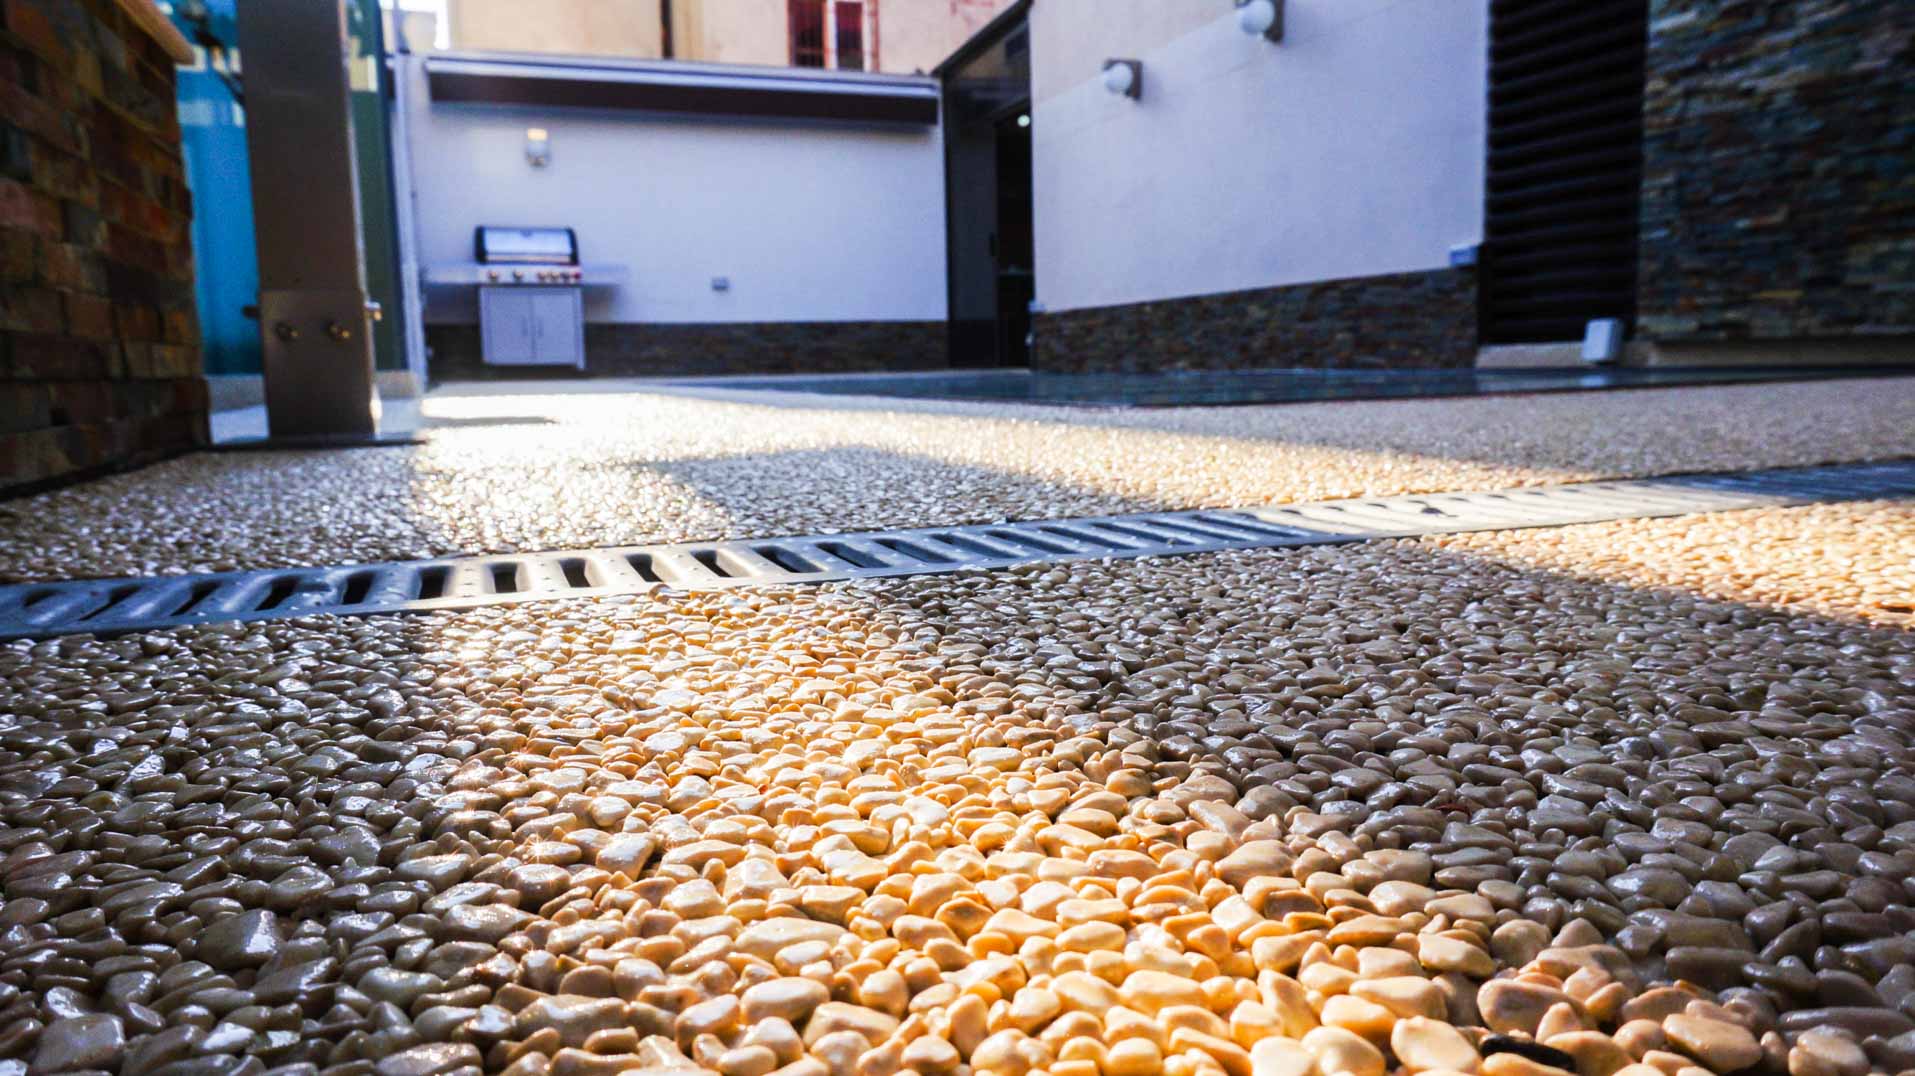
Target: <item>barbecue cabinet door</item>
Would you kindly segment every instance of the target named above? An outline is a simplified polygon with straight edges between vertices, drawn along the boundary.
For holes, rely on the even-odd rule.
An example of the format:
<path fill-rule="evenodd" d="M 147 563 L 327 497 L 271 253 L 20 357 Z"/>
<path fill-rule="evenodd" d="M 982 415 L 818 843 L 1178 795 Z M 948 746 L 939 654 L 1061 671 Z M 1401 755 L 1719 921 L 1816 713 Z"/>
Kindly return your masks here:
<path fill-rule="evenodd" d="M 530 295 L 525 289 L 496 287 L 480 289 L 481 324 L 483 359 L 486 364 L 530 364 L 539 362 L 534 311 Z"/>
<path fill-rule="evenodd" d="M 582 307 L 580 290 L 572 288 L 532 289 L 533 319 L 537 326 L 535 347 L 540 364 L 583 366 Z"/>

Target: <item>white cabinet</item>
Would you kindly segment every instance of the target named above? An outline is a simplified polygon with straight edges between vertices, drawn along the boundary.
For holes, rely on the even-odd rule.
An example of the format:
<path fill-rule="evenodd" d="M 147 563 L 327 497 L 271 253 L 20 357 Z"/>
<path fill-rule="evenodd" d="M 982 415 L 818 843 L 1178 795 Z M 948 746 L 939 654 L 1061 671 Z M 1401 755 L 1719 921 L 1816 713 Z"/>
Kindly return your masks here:
<path fill-rule="evenodd" d="M 562 365 L 584 369 L 582 306 L 582 290 L 570 287 L 480 287 L 479 292 L 483 361 L 491 365 Z"/>

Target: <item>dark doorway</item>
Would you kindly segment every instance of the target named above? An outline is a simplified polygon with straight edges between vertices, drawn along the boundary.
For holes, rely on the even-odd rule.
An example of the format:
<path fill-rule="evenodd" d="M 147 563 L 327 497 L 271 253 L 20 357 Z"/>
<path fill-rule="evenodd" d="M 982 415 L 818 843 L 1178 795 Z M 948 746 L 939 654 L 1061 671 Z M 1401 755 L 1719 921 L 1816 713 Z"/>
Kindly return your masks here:
<path fill-rule="evenodd" d="M 944 83 L 947 186 L 947 247 L 949 291 L 949 359 L 952 366 L 974 368 L 1029 366 L 1030 304 L 1035 295 L 1029 57 L 1029 42 L 1025 19 L 1029 3 L 1015 4 L 977 34 L 937 70 Z"/>
<path fill-rule="evenodd" d="M 1487 198 L 1481 268 L 1484 343 L 1547 343 L 1579 339 L 1590 319 L 1616 318 L 1633 328 L 1641 176 L 1647 0 L 1491 0 L 1490 25 Z"/>
<path fill-rule="evenodd" d="M 1000 366 L 1029 366 L 1030 306 L 1035 297 L 1032 167 L 1032 139 L 1028 112 L 1021 112 L 999 121 L 997 139 L 997 215 L 995 241 L 998 304 L 996 364 Z"/>

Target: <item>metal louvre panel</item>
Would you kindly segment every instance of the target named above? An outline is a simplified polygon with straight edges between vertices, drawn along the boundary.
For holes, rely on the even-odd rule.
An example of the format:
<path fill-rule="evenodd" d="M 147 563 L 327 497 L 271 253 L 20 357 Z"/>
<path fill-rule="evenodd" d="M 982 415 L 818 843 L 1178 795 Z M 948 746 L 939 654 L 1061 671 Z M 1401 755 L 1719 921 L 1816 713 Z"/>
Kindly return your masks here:
<path fill-rule="evenodd" d="M 1482 336 L 1484 343 L 1554 342 L 1579 339 L 1591 318 L 1618 318 L 1632 326 L 1635 313 L 1637 230 L 1642 162 L 1642 108 L 1647 22 L 1647 0 L 1491 0 L 1485 238 L 1481 254 Z"/>
<path fill-rule="evenodd" d="M 1088 559 L 1121 558 L 1334 543 L 1482 530 L 1516 529 L 1855 499 L 1915 496 L 1915 461 L 1903 461 L 1607 481 L 1480 492 L 1446 492 L 1235 509 L 1148 513 L 755 540 L 709 542 L 317 568 L 19 584 L 0 588 L 0 639 L 35 638 L 80 632 L 112 633 L 177 625 L 292 617 L 317 613 L 362 614 L 468 608 L 512 602 L 644 593 L 662 586 L 691 590 L 770 584 L 800 584 Z"/>

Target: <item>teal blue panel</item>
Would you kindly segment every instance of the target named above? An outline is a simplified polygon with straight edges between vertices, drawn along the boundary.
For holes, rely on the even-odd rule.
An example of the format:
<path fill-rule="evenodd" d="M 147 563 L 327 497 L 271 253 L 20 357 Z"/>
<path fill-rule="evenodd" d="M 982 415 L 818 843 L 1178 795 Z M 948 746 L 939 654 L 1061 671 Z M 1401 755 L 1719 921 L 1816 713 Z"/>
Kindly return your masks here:
<path fill-rule="evenodd" d="M 194 204 L 192 228 L 198 310 L 207 374 L 257 374 L 262 367 L 256 323 L 242 312 L 257 300 L 258 280 L 244 114 L 201 50 L 201 62 L 178 70 L 178 98 L 186 173 Z M 211 31 L 228 44 L 236 40 L 235 0 L 205 0 Z M 194 29 L 182 23 L 181 28 L 191 41 Z"/>

